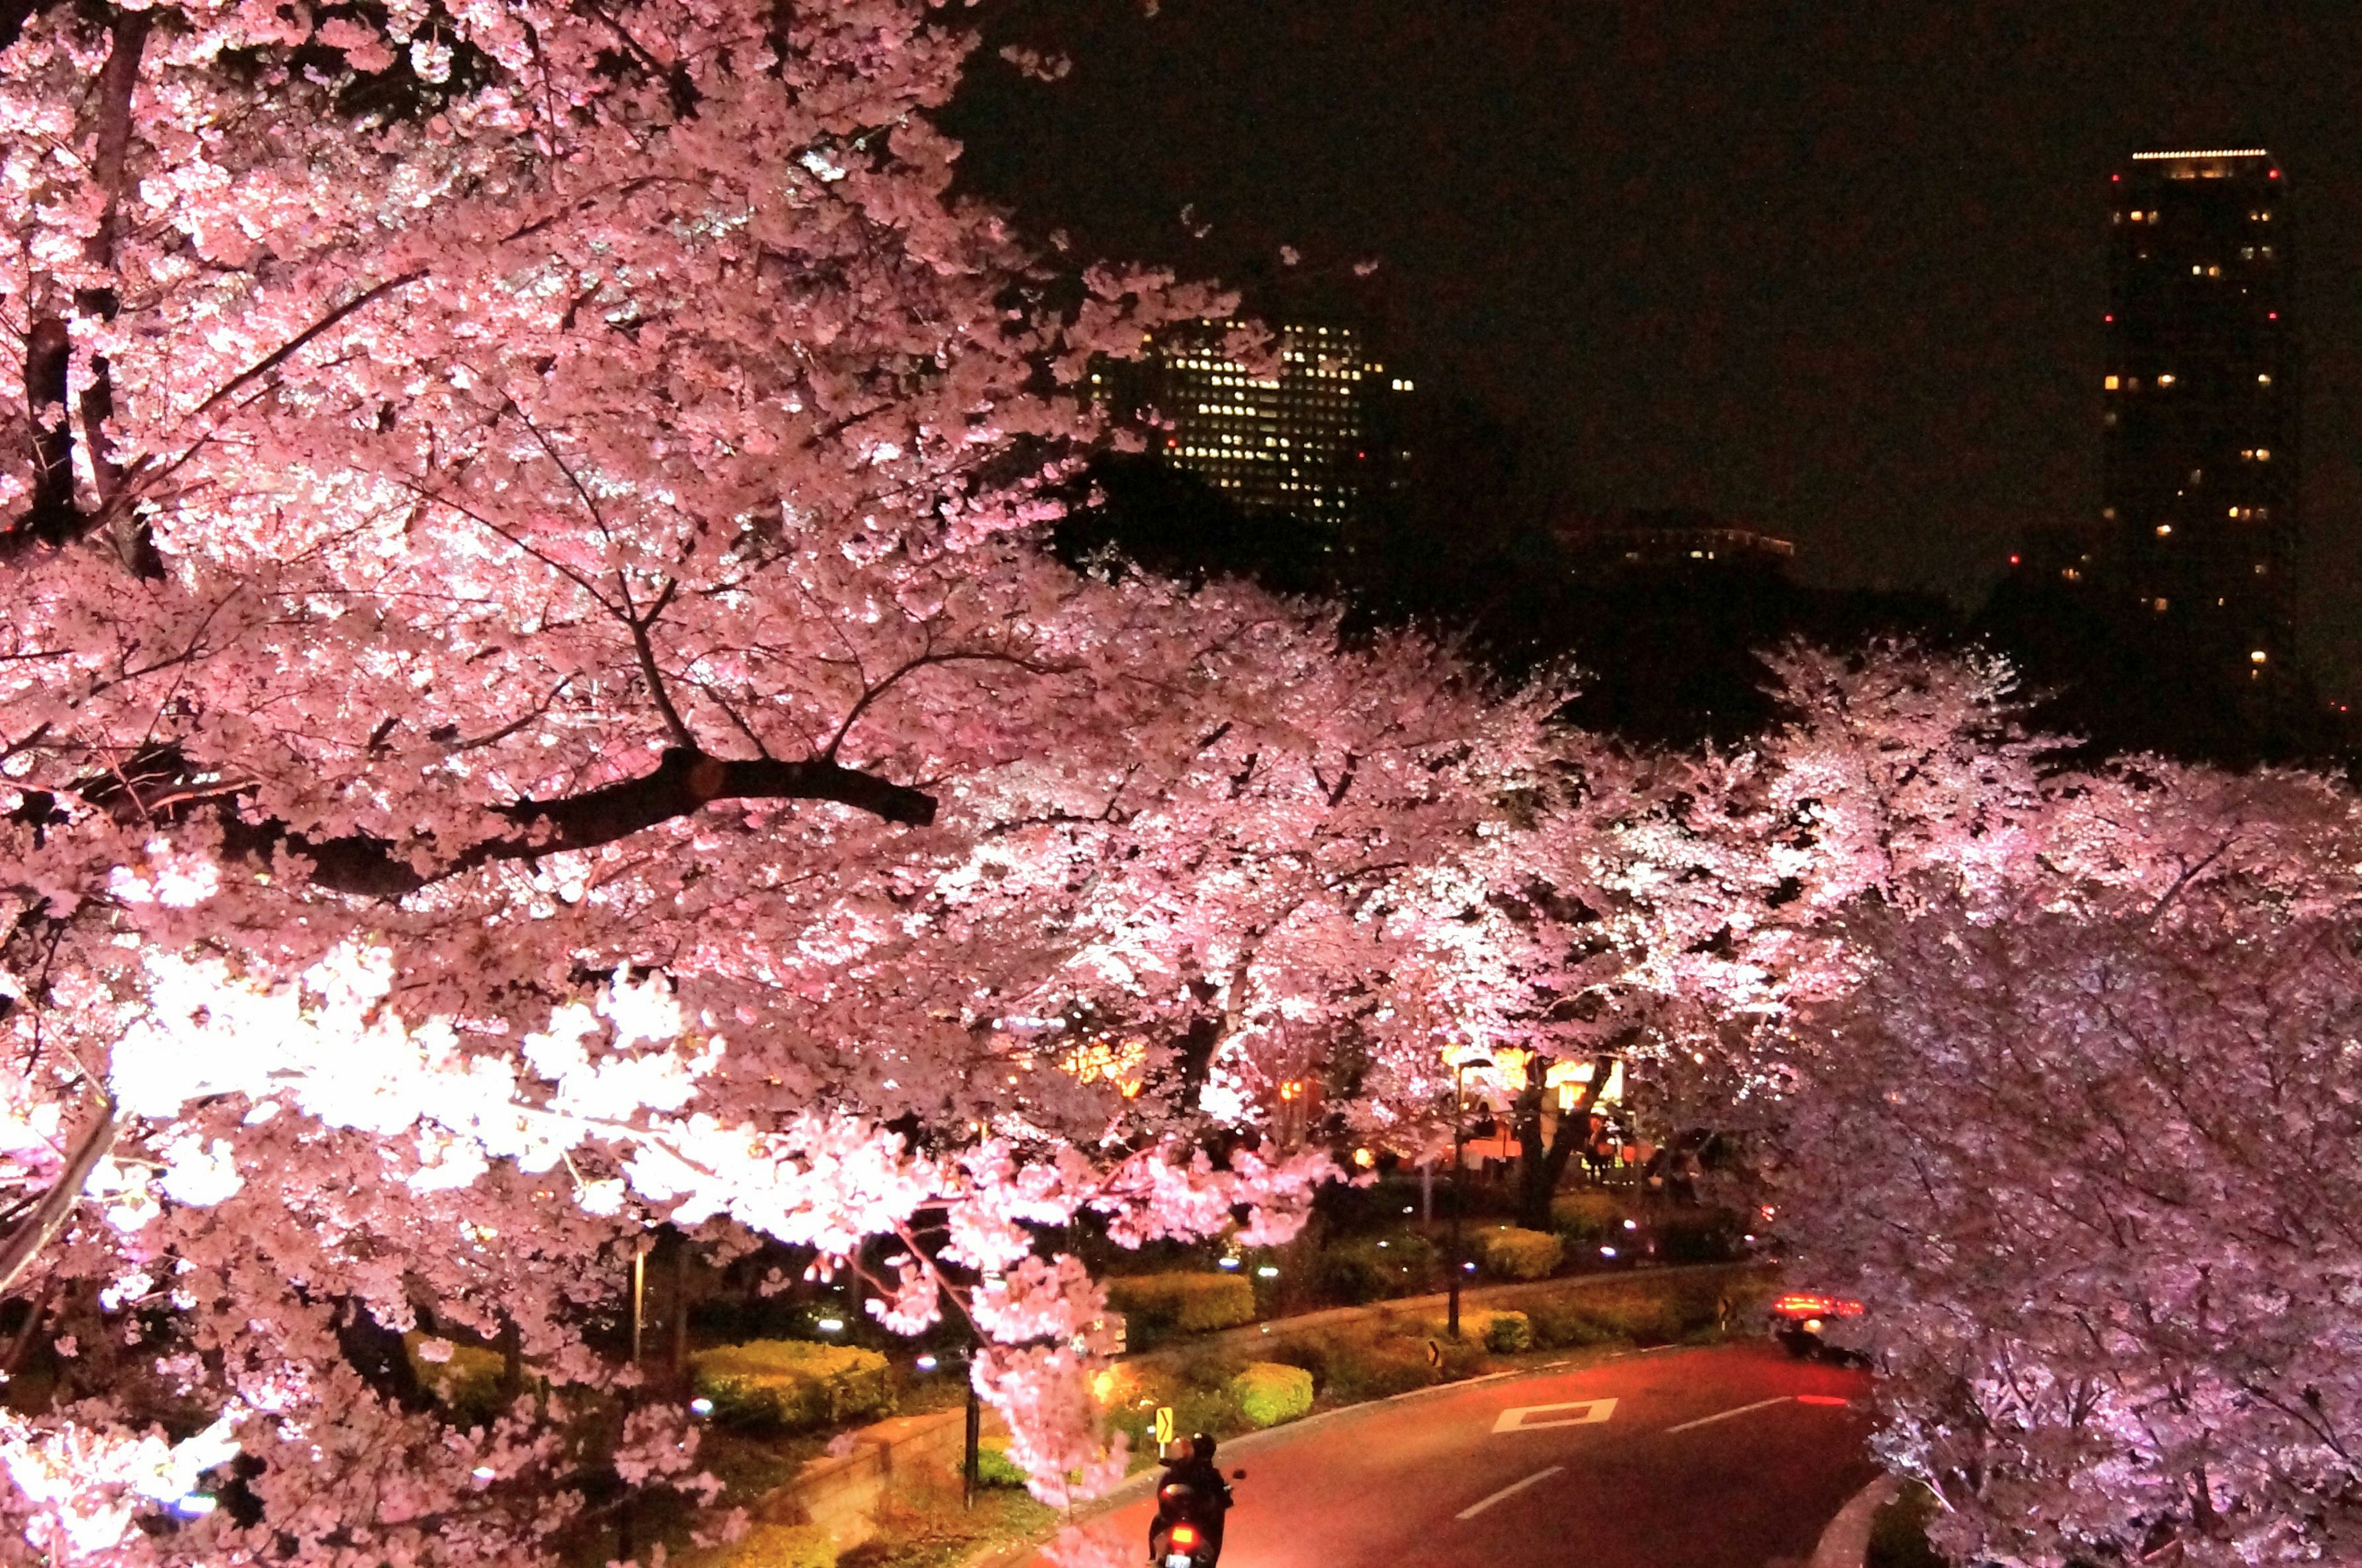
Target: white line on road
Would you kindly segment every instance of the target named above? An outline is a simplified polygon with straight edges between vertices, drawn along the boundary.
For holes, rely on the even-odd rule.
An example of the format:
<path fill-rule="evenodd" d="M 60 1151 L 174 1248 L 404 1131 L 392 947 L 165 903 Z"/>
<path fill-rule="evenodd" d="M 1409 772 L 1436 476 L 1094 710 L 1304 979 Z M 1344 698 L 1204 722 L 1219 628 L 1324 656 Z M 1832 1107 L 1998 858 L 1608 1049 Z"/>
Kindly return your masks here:
<path fill-rule="evenodd" d="M 1497 1503 L 1541 1481 L 1560 1473 L 1563 1467 L 1554 1465 L 1501 1489 L 1462 1510 L 1455 1517 L 1464 1522 Z"/>
<path fill-rule="evenodd" d="M 1790 1402 L 1793 1397 L 1783 1396 L 1767 1399 L 1720 1412 L 1665 1429 L 1666 1435 L 1681 1432 L 1783 1403 Z"/>
<path fill-rule="evenodd" d="M 1492 1430 L 1496 1435 L 1508 1432 L 1538 1430 L 1559 1427 L 1603 1423 L 1611 1419 L 1618 1402 L 1615 1397 L 1505 1409 L 1500 1413 Z M 1569 1416 L 1564 1412 L 1580 1412 Z"/>

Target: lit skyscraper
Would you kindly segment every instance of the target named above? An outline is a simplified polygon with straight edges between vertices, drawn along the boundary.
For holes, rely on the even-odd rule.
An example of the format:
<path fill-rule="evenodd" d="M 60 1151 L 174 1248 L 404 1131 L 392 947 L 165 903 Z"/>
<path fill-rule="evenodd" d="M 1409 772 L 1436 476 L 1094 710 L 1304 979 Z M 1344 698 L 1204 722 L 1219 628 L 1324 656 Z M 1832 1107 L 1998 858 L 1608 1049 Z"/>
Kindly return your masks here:
<path fill-rule="evenodd" d="M 1223 356 L 1217 327 L 1177 335 L 1157 346 L 1142 379 L 1138 399 L 1171 425 L 1156 441 L 1164 461 L 1195 472 L 1230 500 L 1247 511 L 1292 513 L 1316 523 L 1341 525 L 1354 520 L 1399 471 L 1385 400 L 1412 390 L 1412 382 L 1371 359 L 1362 336 L 1350 327 L 1292 324 L 1278 327 L 1277 365 L 1263 375 Z"/>
<path fill-rule="evenodd" d="M 2103 380 L 2105 464 L 2103 520 L 2114 535 L 2123 569 L 2115 588 L 2129 613 L 2153 635 L 2142 639 L 2196 678 L 2270 686 L 2290 663 L 2297 492 L 2298 381 L 2283 171 L 2264 149 L 2137 152 L 2112 179 L 2108 357 Z"/>

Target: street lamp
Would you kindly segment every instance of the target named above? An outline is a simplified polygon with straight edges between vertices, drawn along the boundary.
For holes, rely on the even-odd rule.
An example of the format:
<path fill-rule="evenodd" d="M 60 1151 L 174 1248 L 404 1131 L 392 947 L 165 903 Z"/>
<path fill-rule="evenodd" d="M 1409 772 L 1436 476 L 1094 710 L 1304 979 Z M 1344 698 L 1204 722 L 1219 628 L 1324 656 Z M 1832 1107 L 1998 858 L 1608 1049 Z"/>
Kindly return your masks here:
<path fill-rule="evenodd" d="M 1447 1336 L 1456 1342 L 1460 1337 L 1460 1304 L 1462 1275 L 1465 1272 L 1462 1239 L 1462 1211 L 1464 1208 L 1463 1143 L 1464 1105 L 1463 1100 L 1464 1072 L 1471 1065 L 1489 1068 L 1495 1065 L 1491 1056 L 1477 1055 L 1462 1056 L 1455 1062 L 1452 1128 L 1454 1162 L 1451 1181 L 1451 1212 L 1447 1253 L 1449 1264 Z"/>

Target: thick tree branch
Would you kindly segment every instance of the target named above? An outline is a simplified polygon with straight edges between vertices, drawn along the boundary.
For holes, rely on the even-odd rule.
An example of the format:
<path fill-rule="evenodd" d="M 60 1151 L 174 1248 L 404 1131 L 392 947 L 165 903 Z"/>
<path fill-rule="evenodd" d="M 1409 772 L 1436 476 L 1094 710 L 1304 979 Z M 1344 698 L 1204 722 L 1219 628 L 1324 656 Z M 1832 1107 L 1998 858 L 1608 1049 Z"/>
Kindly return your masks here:
<path fill-rule="evenodd" d="M 896 823 L 923 827 L 933 823 L 937 802 L 927 793 L 828 760 L 723 759 L 685 747 L 668 748 L 655 772 L 560 801 L 516 802 L 501 812 L 520 829 L 516 834 L 485 841 L 422 871 L 395 842 L 366 834 L 314 842 L 277 823 L 226 822 L 226 848 L 233 854 L 266 856 L 281 847 L 313 861 L 313 883 L 331 890 L 374 897 L 401 897 L 441 879 L 491 864 L 599 847 L 724 799 L 830 801 Z"/>
<path fill-rule="evenodd" d="M 119 1126 L 117 1110 L 111 1098 L 103 1102 L 101 1114 L 84 1132 L 55 1184 L 34 1209 L 0 1244 L 0 1296 L 7 1293 L 68 1220 L 94 1166 L 112 1151 Z"/>

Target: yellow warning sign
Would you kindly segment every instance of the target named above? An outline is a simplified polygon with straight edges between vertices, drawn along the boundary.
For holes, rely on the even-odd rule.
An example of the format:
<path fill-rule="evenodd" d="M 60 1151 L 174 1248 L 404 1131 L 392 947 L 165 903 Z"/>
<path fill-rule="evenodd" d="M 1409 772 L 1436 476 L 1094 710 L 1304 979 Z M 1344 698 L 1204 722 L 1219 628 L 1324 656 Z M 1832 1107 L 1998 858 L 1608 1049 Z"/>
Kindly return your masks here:
<path fill-rule="evenodd" d="M 1166 1406 L 1157 1408 L 1154 1417 L 1154 1437 L 1160 1449 L 1174 1441 L 1174 1410 L 1172 1407 Z"/>

